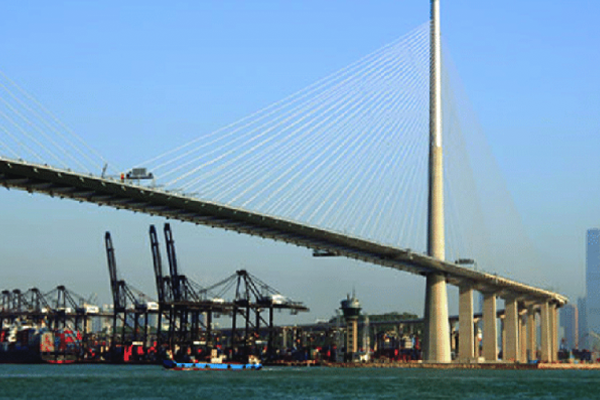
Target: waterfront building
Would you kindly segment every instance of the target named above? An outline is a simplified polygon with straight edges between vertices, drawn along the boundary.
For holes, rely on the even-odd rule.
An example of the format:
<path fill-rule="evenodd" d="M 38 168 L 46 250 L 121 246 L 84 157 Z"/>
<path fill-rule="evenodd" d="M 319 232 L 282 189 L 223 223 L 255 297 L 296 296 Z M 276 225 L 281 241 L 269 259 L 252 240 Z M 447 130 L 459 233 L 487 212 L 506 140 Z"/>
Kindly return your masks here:
<path fill-rule="evenodd" d="M 596 340 L 596 336 L 600 334 L 600 229 L 589 229 L 587 233 L 586 262 L 586 314 L 587 318 L 586 325 L 586 330 L 588 341 L 588 346 L 591 347 Z"/>
<path fill-rule="evenodd" d="M 587 321 L 586 298 L 581 296 L 577 301 L 578 317 L 578 341 L 579 349 L 586 349 L 589 347 L 587 343 Z"/>
<path fill-rule="evenodd" d="M 341 307 L 347 327 L 346 332 L 346 361 L 353 360 L 358 354 L 358 323 L 361 307 L 353 292 L 352 297 L 348 294 L 347 299 L 341 301 Z"/>
<path fill-rule="evenodd" d="M 576 305 L 568 304 L 560 309 L 560 314 L 559 318 L 561 327 L 563 330 L 563 335 L 560 343 L 561 347 L 567 350 L 577 349 L 579 348 L 578 319 L 578 309 Z"/>

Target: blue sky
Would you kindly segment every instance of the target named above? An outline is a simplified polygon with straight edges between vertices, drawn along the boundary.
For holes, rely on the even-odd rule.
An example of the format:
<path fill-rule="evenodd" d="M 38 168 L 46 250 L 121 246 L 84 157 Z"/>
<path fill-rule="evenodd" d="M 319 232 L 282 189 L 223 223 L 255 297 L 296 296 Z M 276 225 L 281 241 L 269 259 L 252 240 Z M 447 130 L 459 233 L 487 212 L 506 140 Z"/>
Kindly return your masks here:
<path fill-rule="evenodd" d="M 229 123 L 298 90 L 399 37 L 429 19 L 429 1 L 332 1 L 131 1 L 127 2 L 25 1 L 0 3 L 0 70 L 26 88 L 102 154 L 117 165 L 128 166 Z M 600 137 L 600 49 L 599 2 L 591 0 L 502 1 L 442 0 L 442 32 L 526 227 L 546 263 L 539 267 L 545 283 L 573 298 L 584 291 L 584 230 L 600 225 Z M 148 222 L 163 224 L 160 219 L 2 190 L 0 196 L 3 226 L 0 243 L 3 288 L 38 286 L 46 290 L 63 283 L 84 294 L 95 291 L 108 301 L 108 284 L 102 238 L 105 230 L 111 230 L 123 275 L 144 291 L 153 292 L 147 237 Z M 174 232 L 183 267 L 203 283 L 211 283 L 242 266 L 315 310 L 309 319 L 329 316 L 353 285 L 367 310 L 376 312 L 394 310 L 422 313 L 422 279 L 344 260 L 314 260 L 306 250 L 177 223 Z"/>

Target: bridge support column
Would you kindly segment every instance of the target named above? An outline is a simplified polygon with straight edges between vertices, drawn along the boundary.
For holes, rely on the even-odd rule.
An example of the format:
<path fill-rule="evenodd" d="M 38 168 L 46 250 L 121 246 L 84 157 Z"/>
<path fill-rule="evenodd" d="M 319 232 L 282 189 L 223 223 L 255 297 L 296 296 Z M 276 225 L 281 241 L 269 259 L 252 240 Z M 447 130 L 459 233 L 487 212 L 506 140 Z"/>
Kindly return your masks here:
<path fill-rule="evenodd" d="M 551 339 L 552 337 L 551 346 L 551 357 L 552 361 L 558 361 L 559 340 L 558 335 L 558 309 L 556 304 L 550 304 L 549 308 L 550 312 L 551 322 Z"/>
<path fill-rule="evenodd" d="M 505 311 L 503 339 L 505 347 L 503 347 L 503 361 L 514 362 L 518 361 L 519 352 L 518 321 L 518 309 L 517 300 L 513 298 L 507 298 L 505 301 Z"/>
<path fill-rule="evenodd" d="M 526 327 L 527 319 L 527 311 L 521 313 L 519 317 L 519 354 L 518 361 L 523 363 L 527 362 L 527 331 Z"/>
<path fill-rule="evenodd" d="M 483 356 L 486 361 L 497 361 L 497 326 L 496 303 L 496 297 L 495 293 L 484 293 L 483 308 Z"/>
<path fill-rule="evenodd" d="M 473 305 L 473 290 L 471 286 L 467 284 L 464 284 L 459 287 L 459 347 L 458 349 L 459 359 L 464 362 L 469 361 L 474 358 L 474 341 L 475 343 L 474 332 Z"/>
<path fill-rule="evenodd" d="M 534 307 L 530 306 L 527 313 L 527 361 L 533 360 L 537 360 L 537 345 L 536 340 L 537 336 L 536 315 L 536 311 Z"/>
<path fill-rule="evenodd" d="M 423 360 L 426 362 L 439 362 L 446 363 L 451 361 L 449 324 L 447 294 L 446 287 L 446 280 L 443 274 L 427 274 L 425 309 L 425 338 Z"/>
<path fill-rule="evenodd" d="M 499 318 L 500 326 L 500 347 L 501 351 L 498 353 L 502 355 L 501 359 L 502 361 L 506 360 L 506 346 L 505 319 L 505 315 L 501 315 Z"/>
<path fill-rule="evenodd" d="M 541 357 L 540 361 L 545 362 L 552 362 L 552 346 L 551 323 L 550 306 L 547 302 L 541 303 L 541 316 L 540 320 L 541 338 Z"/>
<path fill-rule="evenodd" d="M 441 46 L 439 12 L 439 0 L 431 0 L 430 65 L 430 132 L 429 162 L 428 241 L 427 246 L 429 255 L 440 260 L 445 260 L 444 198 L 443 183 L 442 119 L 442 81 L 441 58 Z M 424 361 L 447 363 L 451 361 L 447 295 L 445 275 L 438 273 L 427 274 L 425 309 L 425 342 Z"/>

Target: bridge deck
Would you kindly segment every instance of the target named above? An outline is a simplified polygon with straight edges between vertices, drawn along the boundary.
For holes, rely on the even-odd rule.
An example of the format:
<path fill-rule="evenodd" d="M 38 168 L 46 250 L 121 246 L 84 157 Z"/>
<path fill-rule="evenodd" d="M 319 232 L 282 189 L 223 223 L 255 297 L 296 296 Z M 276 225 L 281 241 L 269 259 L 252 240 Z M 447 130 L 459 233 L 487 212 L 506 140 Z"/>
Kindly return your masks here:
<path fill-rule="evenodd" d="M 514 296 L 525 302 L 553 301 L 560 305 L 567 303 L 567 298 L 559 294 L 494 275 L 477 271 L 417 253 L 325 230 L 272 216 L 252 212 L 155 188 L 141 186 L 128 182 L 78 173 L 47 166 L 0 158 L 0 184 L 7 188 L 12 188 L 64 198 L 170 218 L 285 242 L 304 247 L 413 273 L 425 275 L 433 272 L 444 273 L 449 283 L 456 285 L 467 283 L 477 290 L 495 292 L 500 296 Z"/>

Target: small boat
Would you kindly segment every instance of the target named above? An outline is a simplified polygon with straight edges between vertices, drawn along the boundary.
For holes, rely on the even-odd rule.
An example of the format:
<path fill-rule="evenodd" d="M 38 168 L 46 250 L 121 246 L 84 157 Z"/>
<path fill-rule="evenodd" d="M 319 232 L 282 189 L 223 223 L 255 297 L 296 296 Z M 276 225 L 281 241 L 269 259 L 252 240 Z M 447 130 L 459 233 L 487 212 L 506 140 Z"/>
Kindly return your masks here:
<path fill-rule="evenodd" d="M 254 362 L 248 363 L 233 363 L 225 362 L 221 363 L 205 362 L 178 362 L 171 360 L 163 360 L 163 366 L 168 369 L 179 370 L 258 370 L 262 369 L 262 364 Z"/>
<path fill-rule="evenodd" d="M 73 358 L 66 358 L 62 357 L 64 358 L 54 359 L 50 358 L 48 359 L 44 359 L 45 362 L 51 364 L 72 364 L 76 362 L 77 360 Z"/>
<path fill-rule="evenodd" d="M 259 358 L 253 355 L 248 356 L 246 363 L 242 362 L 225 361 L 225 355 L 218 355 L 217 350 L 216 349 L 212 349 L 210 357 L 204 361 L 199 361 L 191 357 L 191 350 L 187 348 L 187 354 L 184 358 L 184 360 L 177 361 L 177 359 L 173 357 L 173 353 L 169 350 L 167 353 L 167 358 L 163 360 L 163 366 L 168 369 L 177 370 L 259 370 L 263 368 Z"/>

